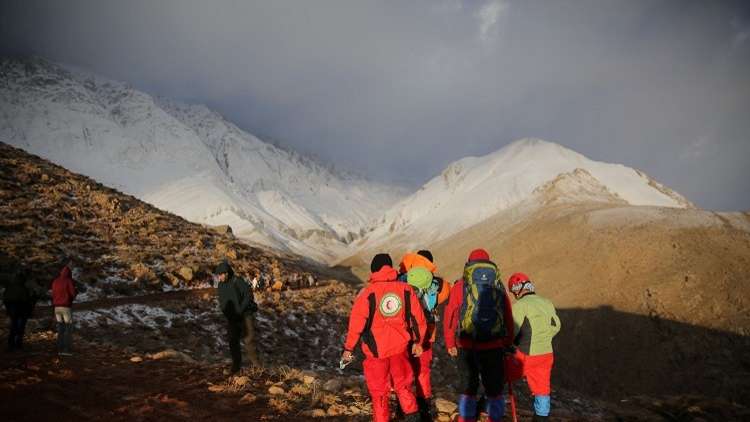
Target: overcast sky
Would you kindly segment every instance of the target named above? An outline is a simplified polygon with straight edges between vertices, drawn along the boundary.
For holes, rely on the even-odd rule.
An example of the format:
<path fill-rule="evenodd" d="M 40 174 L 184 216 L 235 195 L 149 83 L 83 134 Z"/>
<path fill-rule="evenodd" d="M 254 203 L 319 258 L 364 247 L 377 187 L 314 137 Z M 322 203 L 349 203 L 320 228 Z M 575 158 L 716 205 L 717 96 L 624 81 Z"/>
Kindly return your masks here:
<path fill-rule="evenodd" d="M 712 209 L 750 209 L 750 2 L 633 0 L 405 1 L 208 1 L 0 0 L 0 53 L 31 53 L 124 81 L 152 94 L 208 105 L 248 131 L 380 180 L 396 181 L 416 187 L 462 156 L 487 154 L 521 137 L 538 137 L 563 144 L 597 160 L 623 163 L 643 170 L 700 205 Z"/>

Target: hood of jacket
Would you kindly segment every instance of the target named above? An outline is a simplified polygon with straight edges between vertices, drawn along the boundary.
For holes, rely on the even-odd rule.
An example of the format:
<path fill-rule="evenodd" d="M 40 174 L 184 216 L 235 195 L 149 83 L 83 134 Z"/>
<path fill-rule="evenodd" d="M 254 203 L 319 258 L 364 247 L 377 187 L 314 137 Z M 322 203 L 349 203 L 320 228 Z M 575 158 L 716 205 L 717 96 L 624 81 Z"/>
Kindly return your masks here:
<path fill-rule="evenodd" d="M 434 274 L 437 270 L 437 268 L 433 262 L 423 256 L 416 253 L 407 253 L 403 258 L 400 264 L 401 273 L 406 273 L 415 267 L 422 267 Z"/>
<path fill-rule="evenodd" d="M 383 282 L 393 281 L 397 281 L 398 275 L 397 271 L 391 267 L 386 265 L 382 267 L 379 271 L 371 274 L 369 281 L 370 283 Z"/>

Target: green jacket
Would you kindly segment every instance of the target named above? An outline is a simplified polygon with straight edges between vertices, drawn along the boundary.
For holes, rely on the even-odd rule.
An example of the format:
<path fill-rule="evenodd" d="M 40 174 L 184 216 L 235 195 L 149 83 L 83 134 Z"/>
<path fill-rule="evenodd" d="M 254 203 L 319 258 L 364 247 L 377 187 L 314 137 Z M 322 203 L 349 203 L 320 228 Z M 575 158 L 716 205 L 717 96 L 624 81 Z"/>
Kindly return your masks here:
<path fill-rule="evenodd" d="M 530 293 L 525 295 L 514 304 L 512 308 L 516 336 L 514 342 L 522 353 L 529 355 L 537 355 L 553 353 L 552 338 L 561 330 L 561 322 L 552 303 L 548 300 L 534 293 Z"/>
<path fill-rule="evenodd" d="M 243 278 L 237 276 L 233 276 L 224 282 L 219 282 L 218 287 L 218 297 L 220 309 L 228 319 L 238 319 L 248 312 L 254 312 L 258 309 L 254 299 L 253 294 L 248 284 Z"/>

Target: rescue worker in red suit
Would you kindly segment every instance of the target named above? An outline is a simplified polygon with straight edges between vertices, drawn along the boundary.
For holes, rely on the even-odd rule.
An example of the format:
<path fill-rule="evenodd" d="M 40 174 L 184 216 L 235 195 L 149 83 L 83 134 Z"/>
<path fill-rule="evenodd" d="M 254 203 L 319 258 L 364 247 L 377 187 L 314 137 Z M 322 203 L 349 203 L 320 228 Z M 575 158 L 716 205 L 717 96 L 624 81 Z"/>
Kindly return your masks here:
<path fill-rule="evenodd" d="M 513 342 L 513 318 L 510 301 L 501 281 L 495 287 L 497 294 L 496 305 L 500 307 L 504 327 L 502 335 L 487 341 L 478 341 L 459 332 L 465 300 L 465 281 L 463 278 L 455 283 L 451 289 L 449 300 L 444 312 L 443 327 L 446 347 L 449 355 L 456 359 L 460 378 L 458 389 L 459 398 L 458 407 L 459 414 L 458 422 L 474 422 L 478 420 L 480 412 L 486 411 L 491 422 L 499 422 L 504 417 L 505 401 L 502 395 L 504 380 L 504 352 Z M 477 265 L 494 267 L 497 272 L 495 264 L 490 261 L 489 254 L 483 249 L 475 249 L 469 256 L 464 270 L 465 278 L 468 269 Z M 487 397 L 486 409 L 478 409 L 478 391 L 480 379 Z"/>
<path fill-rule="evenodd" d="M 422 353 L 421 344 L 426 332 L 426 321 L 414 291 L 408 284 L 397 281 L 398 273 L 394 268 L 390 256 L 386 254 L 378 254 L 372 259 L 369 283 L 357 296 L 352 307 L 342 361 L 349 362 L 353 360 L 353 352 L 357 343 L 362 340 L 362 350 L 365 356 L 363 367 L 366 384 L 372 400 L 374 422 L 387 422 L 390 416 L 389 401 L 391 382 L 407 421 L 419 421 L 418 407 L 413 389 L 414 376 L 409 359 L 409 352 L 417 356 Z"/>
<path fill-rule="evenodd" d="M 422 422 L 432 422 L 437 413 L 432 396 L 431 383 L 431 368 L 433 357 L 433 346 L 436 340 L 438 316 L 438 307 L 448 300 L 451 287 L 447 281 L 435 274 L 437 270 L 432 253 L 428 250 L 421 250 L 416 253 L 407 253 L 403 258 L 399 266 L 401 275 L 398 279 L 405 281 L 410 270 L 420 266 L 432 274 L 430 286 L 421 290 L 417 285 L 412 285 L 416 293 L 421 296 L 421 304 L 427 323 L 427 331 L 422 344 L 423 352 L 420 356 L 409 358 L 415 375 L 417 401 Z"/>

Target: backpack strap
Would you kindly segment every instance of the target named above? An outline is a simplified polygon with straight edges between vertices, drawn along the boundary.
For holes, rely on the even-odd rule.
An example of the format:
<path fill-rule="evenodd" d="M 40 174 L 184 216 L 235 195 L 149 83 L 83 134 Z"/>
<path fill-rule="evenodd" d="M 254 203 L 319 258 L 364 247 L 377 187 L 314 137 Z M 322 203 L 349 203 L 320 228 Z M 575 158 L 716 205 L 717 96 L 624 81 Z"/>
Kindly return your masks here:
<path fill-rule="evenodd" d="M 407 325 L 407 329 L 410 333 L 412 338 L 415 343 L 420 343 L 421 340 L 419 331 L 417 327 L 417 322 L 411 311 L 411 293 L 408 291 L 404 291 L 404 304 L 405 318 Z"/>
<path fill-rule="evenodd" d="M 362 340 L 368 347 L 375 358 L 378 358 L 377 344 L 372 333 L 372 325 L 376 308 L 376 298 L 374 293 L 370 293 L 367 298 L 368 302 L 368 316 L 361 336 Z"/>

